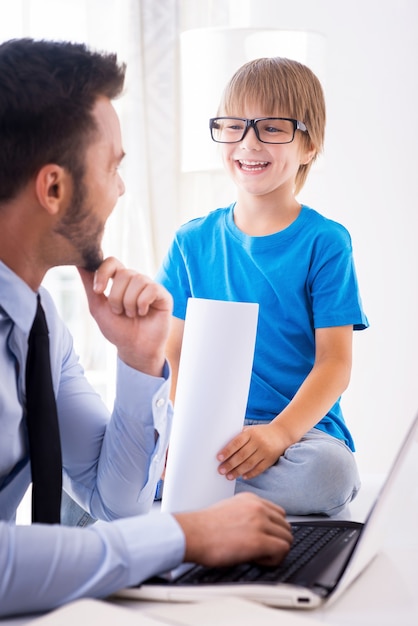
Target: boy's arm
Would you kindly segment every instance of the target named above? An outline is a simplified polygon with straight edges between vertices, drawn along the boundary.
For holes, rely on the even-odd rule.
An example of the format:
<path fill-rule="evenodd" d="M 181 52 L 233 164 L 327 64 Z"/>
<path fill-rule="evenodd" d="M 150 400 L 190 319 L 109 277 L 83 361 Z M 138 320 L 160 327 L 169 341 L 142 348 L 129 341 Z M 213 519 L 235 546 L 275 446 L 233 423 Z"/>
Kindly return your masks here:
<path fill-rule="evenodd" d="M 299 441 L 302 436 L 322 419 L 347 387 L 350 379 L 352 359 L 352 339 L 353 329 L 352 325 L 317 329 L 315 333 L 316 347 L 315 361 L 312 369 L 287 407 L 269 424 L 247 427 L 221 450 L 218 455 L 220 473 L 225 475 L 231 480 L 241 476 L 245 478 L 252 478 L 258 475 L 274 464 L 289 446 Z"/>
<path fill-rule="evenodd" d="M 170 397 L 173 403 L 175 398 L 177 383 L 179 367 L 180 356 L 185 323 L 184 320 L 173 316 L 172 319 L 170 332 L 166 347 L 166 355 L 171 367 L 172 374 L 171 385 L 171 392 Z"/>

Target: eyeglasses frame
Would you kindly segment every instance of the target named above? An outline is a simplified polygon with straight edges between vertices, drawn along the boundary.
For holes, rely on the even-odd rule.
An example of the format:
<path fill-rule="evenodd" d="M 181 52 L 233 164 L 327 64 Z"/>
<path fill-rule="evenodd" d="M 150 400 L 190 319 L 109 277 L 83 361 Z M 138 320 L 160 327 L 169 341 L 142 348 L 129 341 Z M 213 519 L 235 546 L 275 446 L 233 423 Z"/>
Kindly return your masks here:
<path fill-rule="evenodd" d="M 293 118 L 279 117 L 264 117 L 252 119 L 243 118 L 231 116 L 220 116 L 220 117 L 209 118 L 209 126 L 212 140 L 217 143 L 232 144 L 241 142 L 245 137 L 251 127 L 253 128 L 257 138 L 261 143 L 283 145 L 291 143 L 294 141 L 296 130 L 308 133 L 306 125 L 302 122 Z M 265 141 L 260 138 L 257 126 L 256 125 L 258 122 L 267 120 L 278 120 L 289 121 L 293 123 L 293 127 L 294 129 L 292 138 L 290 141 L 280 142 Z M 213 127 L 215 120 L 221 120 L 224 119 L 230 119 L 245 122 L 245 126 L 241 139 L 234 141 L 220 141 L 214 138 L 213 133 L 214 128 Z"/>

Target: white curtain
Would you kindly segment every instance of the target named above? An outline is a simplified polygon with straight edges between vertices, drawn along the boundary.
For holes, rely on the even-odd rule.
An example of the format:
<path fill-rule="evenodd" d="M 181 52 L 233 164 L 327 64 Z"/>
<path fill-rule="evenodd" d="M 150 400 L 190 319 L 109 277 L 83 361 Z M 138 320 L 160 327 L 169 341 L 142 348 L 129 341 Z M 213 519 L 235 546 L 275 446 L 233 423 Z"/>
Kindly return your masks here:
<path fill-rule="evenodd" d="M 122 56 L 127 62 L 126 95 L 116 103 L 121 115 L 125 150 L 127 154 L 122 172 L 126 185 L 126 192 L 117 211 L 113 214 L 107 234 L 108 250 L 116 251 L 125 264 L 150 274 L 154 273 L 166 249 L 176 224 L 177 188 L 178 182 L 177 168 L 177 86 L 178 82 L 177 59 L 178 28 L 177 23 L 177 0 L 127 0 L 123 3 L 113 0 L 109 17 L 125 6 L 125 24 L 120 29 L 120 36 L 126 37 Z"/>

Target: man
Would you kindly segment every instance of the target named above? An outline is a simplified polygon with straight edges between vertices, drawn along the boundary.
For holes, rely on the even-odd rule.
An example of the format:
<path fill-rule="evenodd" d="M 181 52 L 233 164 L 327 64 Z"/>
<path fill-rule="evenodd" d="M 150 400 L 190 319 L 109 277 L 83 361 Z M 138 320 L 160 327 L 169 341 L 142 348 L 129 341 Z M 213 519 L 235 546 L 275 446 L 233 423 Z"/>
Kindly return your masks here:
<path fill-rule="evenodd" d="M 83 596 L 101 597 L 189 560 L 215 566 L 253 559 L 275 564 L 288 552 L 291 534 L 282 509 L 251 494 L 242 494 L 207 509 L 189 513 L 139 515 L 148 512 L 163 468 L 172 415 L 169 394 L 169 367 L 164 358 L 172 308 L 170 294 L 145 276 L 126 269 L 115 258 L 102 259 L 101 242 L 105 223 L 124 187 L 117 168 L 123 157 L 119 123 L 111 101 L 122 92 L 125 67 L 118 65 L 115 56 L 95 54 L 81 45 L 21 39 L 0 44 L 0 520 L 0 615 L 46 610 Z M 29 336 L 39 294 L 49 331 L 51 366 L 58 418 L 65 490 L 93 517 L 104 521 L 84 529 L 42 523 L 15 528 L 15 511 L 32 479 L 27 424 L 25 370 Z M 73 350 L 71 337 L 57 314 L 51 298 L 41 284 L 47 270 L 58 265 L 78 266 L 92 314 L 104 336 L 116 346 L 118 358 L 116 403 L 111 416 L 89 385 Z"/>

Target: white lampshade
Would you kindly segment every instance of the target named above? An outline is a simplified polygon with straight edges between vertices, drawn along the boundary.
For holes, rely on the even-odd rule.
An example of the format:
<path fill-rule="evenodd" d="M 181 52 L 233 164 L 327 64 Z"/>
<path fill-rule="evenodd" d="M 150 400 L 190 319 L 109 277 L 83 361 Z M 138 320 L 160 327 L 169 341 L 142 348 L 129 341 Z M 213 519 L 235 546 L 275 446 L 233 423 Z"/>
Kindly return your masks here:
<path fill-rule="evenodd" d="M 183 172 L 216 170 L 222 167 L 218 146 L 211 140 L 208 119 L 216 115 L 218 106 L 224 87 L 235 71 L 244 63 L 254 58 L 280 56 L 294 59 L 305 64 L 313 70 L 320 80 L 324 83 L 324 59 L 325 37 L 318 33 L 299 31 L 286 31 L 274 29 L 230 28 L 204 28 L 184 31 L 181 36 L 181 161 Z"/>

